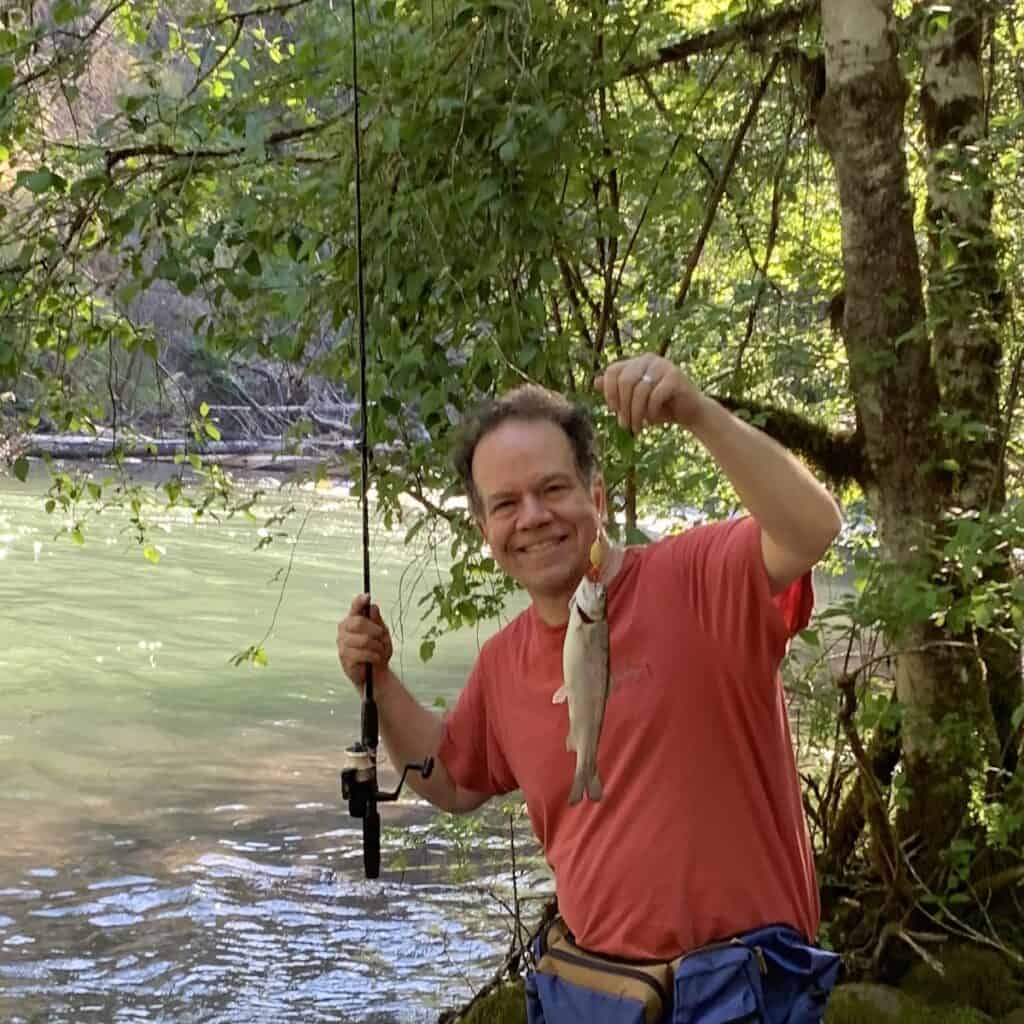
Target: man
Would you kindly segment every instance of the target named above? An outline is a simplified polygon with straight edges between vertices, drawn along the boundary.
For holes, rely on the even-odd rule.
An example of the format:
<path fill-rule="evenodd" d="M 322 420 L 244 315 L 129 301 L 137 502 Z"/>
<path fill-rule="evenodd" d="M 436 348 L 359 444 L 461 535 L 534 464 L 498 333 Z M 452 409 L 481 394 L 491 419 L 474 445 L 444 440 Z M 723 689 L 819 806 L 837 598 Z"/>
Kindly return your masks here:
<path fill-rule="evenodd" d="M 782 447 L 702 394 L 676 365 L 653 354 L 614 363 L 595 384 L 623 426 L 638 431 L 648 424 L 673 424 L 700 439 L 751 515 L 743 519 L 693 529 L 641 548 L 606 549 L 601 572 L 608 589 L 612 685 L 597 757 L 604 798 L 567 805 L 576 757 L 565 749 L 567 711 L 551 699 L 562 683 L 561 651 L 571 596 L 590 564 L 590 550 L 606 514 L 605 487 L 595 464 L 591 429 L 584 415 L 563 399 L 540 389 L 522 389 L 488 406 L 466 427 L 457 462 L 475 519 L 497 562 L 531 597 L 531 606 L 484 645 L 456 707 L 443 718 L 419 705 L 390 670 L 391 640 L 377 608 L 365 617 L 365 597 L 358 597 L 338 630 L 338 652 L 346 674 L 359 688 L 371 663 L 384 741 L 395 765 L 437 756 L 432 778 L 412 782 L 422 796 L 446 811 L 469 812 L 494 795 L 519 789 L 556 880 L 560 911 L 580 948 L 615 958 L 665 961 L 718 940 L 779 922 L 812 942 L 819 923 L 818 893 L 778 671 L 789 638 L 806 624 L 811 605 L 810 571 L 838 534 L 842 522 L 835 502 L 803 465 Z"/>

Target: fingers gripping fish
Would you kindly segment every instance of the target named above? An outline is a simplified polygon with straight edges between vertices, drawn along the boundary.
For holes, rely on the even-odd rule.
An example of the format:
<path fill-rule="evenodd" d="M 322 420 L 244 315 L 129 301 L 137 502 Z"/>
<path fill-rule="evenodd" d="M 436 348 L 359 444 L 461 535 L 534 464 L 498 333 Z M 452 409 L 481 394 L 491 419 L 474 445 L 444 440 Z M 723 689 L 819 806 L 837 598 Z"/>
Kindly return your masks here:
<path fill-rule="evenodd" d="M 570 805 L 578 804 L 585 791 L 590 800 L 601 800 L 603 791 L 597 770 L 596 755 L 610 687 L 609 654 L 609 628 L 607 618 L 607 593 L 604 584 L 588 577 L 597 575 L 596 558 L 594 571 L 583 577 L 570 602 L 570 614 L 563 649 L 563 685 L 553 697 L 555 703 L 568 702 L 569 730 L 566 742 L 567 750 L 576 752 L 576 769 L 569 797 Z"/>

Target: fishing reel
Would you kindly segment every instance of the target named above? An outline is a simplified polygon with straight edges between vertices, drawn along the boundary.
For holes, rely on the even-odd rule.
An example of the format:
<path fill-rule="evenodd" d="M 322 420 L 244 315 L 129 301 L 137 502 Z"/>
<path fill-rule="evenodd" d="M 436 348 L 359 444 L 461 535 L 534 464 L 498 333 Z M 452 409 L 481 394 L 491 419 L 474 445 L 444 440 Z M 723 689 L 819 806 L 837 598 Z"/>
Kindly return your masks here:
<path fill-rule="evenodd" d="M 376 879 L 380 875 L 380 818 L 377 808 L 377 803 L 397 801 L 409 771 L 418 772 L 423 779 L 428 779 L 433 771 L 433 757 L 428 757 L 421 763 L 413 763 L 405 765 L 397 786 L 393 791 L 382 790 L 378 787 L 376 764 L 377 731 L 376 724 L 376 705 L 371 701 L 364 701 L 362 740 L 351 745 L 345 750 L 345 766 L 341 772 L 342 797 L 348 804 L 350 816 L 362 820 L 364 865 L 366 879 Z"/>

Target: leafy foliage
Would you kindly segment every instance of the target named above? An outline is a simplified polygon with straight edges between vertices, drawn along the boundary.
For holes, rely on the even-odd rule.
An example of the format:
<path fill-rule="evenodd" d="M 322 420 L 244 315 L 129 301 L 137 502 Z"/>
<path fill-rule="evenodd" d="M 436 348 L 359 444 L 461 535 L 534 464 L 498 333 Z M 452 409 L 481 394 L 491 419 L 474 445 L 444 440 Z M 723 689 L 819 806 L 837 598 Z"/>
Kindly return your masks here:
<path fill-rule="evenodd" d="M 809 744 L 819 752 L 838 742 L 833 770 L 820 771 L 823 831 L 861 766 L 840 735 L 841 695 L 823 666 L 846 643 L 842 676 L 857 672 L 851 727 L 867 741 L 902 722 L 885 658 L 905 656 L 905 636 L 930 630 L 929 652 L 970 649 L 987 664 L 990 642 L 1017 651 L 1021 627 L 1020 425 L 1017 404 L 1024 351 L 1014 310 L 1024 252 L 1021 39 L 1012 9 L 993 8 L 984 20 L 985 104 L 972 139 L 935 137 L 934 122 L 908 113 L 908 174 L 928 291 L 927 319 L 865 366 L 852 367 L 843 339 L 843 227 L 831 165 L 817 138 L 826 40 L 814 9 L 743 0 L 560 0 L 382 0 L 358 5 L 363 220 L 370 356 L 368 432 L 374 443 L 373 484 L 386 524 L 429 533 L 450 555 L 450 578 L 428 591 L 423 612 L 435 622 L 420 651 L 429 659 L 443 631 L 495 616 L 511 593 L 454 495 L 447 458 L 454 430 L 469 404 L 525 380 L 570 393 L 594 412 L 618 532 L 636 540 L 636 510 L 673 525 L 693 516 L 728 514 L 737 501 L 698 447 L 672 430 L 628 435 L 595 403 L 590 381 L 609 360 L 656 348 L 686 366 L 695 380 L 828 472 L 853 513 L 846 552 L 857 563 L 859 592 L 825 615 L 804 651 L 807 673 L 792 682 L 812 708 Z M 138 424 L 122 422 L 127 395 L 177 403 L 191 440 L 177 478 L 145 494 L 122 473 L 96 485 L 57 469 L 46 501 L 80 543 L 89 514 L 111 499 L 130 505 L 144 558 L 160 559 L 147 530 L 147 508 L 193 502 L 198 514 L 252 513 L 201 451 L 221 432 L 210 414 L 209 380 L 237 365 L 263 361 L 278 374 L 357 390 L 356 219 L 351 26 L 347 6 L 300 0 L 231 8 L 225 0 L 65 0 L 14 7 L 0 16 L 0 309 L 0 392 L 17 396 L 7 430 L 110 431 L 113 446 Z M 918 478 L 954 480 L 952 501 L 922 545 L 881 548 L 868 520 L 886 483 L 828 457 L 832 440 L 858 441 L 864 409 L 850 372 L 885 372 L 910 340 L 946 337 L 951 324 L 996 340 L 1000 358 L 987 367 L 996 413 L 980 418 L 963 407 L 955 373 L 942 381 L 944 399 L 933 457 Z M 967 890 L 983 853 L 1020 851 L 1020 806 L 990 779 L 992 737 L 948 714 L 940 746 L 961 751 L 974 796 L 932 896 L 947 907 Z M 951 5 L 901 5 L 901 61 L 908 81 L 922 78 L 935 43 L 957 27 Z M 887 815 L 922 799 L 899 770 L 880 793 Z M 999 461 L 996 483 L 979 496 L 966 485 L 981 449 Z M 1010 709 L 1012 730 L 994 745 L 1019 743 L 1022 711 Z M 355 473 L 352 452 L 327 470 Z M 197 499 L 184 483 L 195 472 L 204 484 Z M 260 643 L 239 657 L 259 663 Z M 963 209 L 935 202 L 954 194 Z"/>

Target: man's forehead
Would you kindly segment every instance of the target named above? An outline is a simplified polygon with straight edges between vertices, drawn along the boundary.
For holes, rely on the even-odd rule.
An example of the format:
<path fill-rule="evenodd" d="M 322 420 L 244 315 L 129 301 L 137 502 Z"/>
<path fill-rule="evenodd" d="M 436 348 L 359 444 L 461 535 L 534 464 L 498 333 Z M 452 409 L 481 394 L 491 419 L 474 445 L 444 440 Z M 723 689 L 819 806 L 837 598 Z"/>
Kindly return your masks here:
<path fill-rule="evenodd" d="M 576 474 L 575 459 L 571 444 L 565 432 L 556 424 L 544 421 L 508 421 L 481 438 L 474 455 L 473 464 L 473 477 L 478 489 L 483 493 L 534 486 L 552 476 Z"/>

